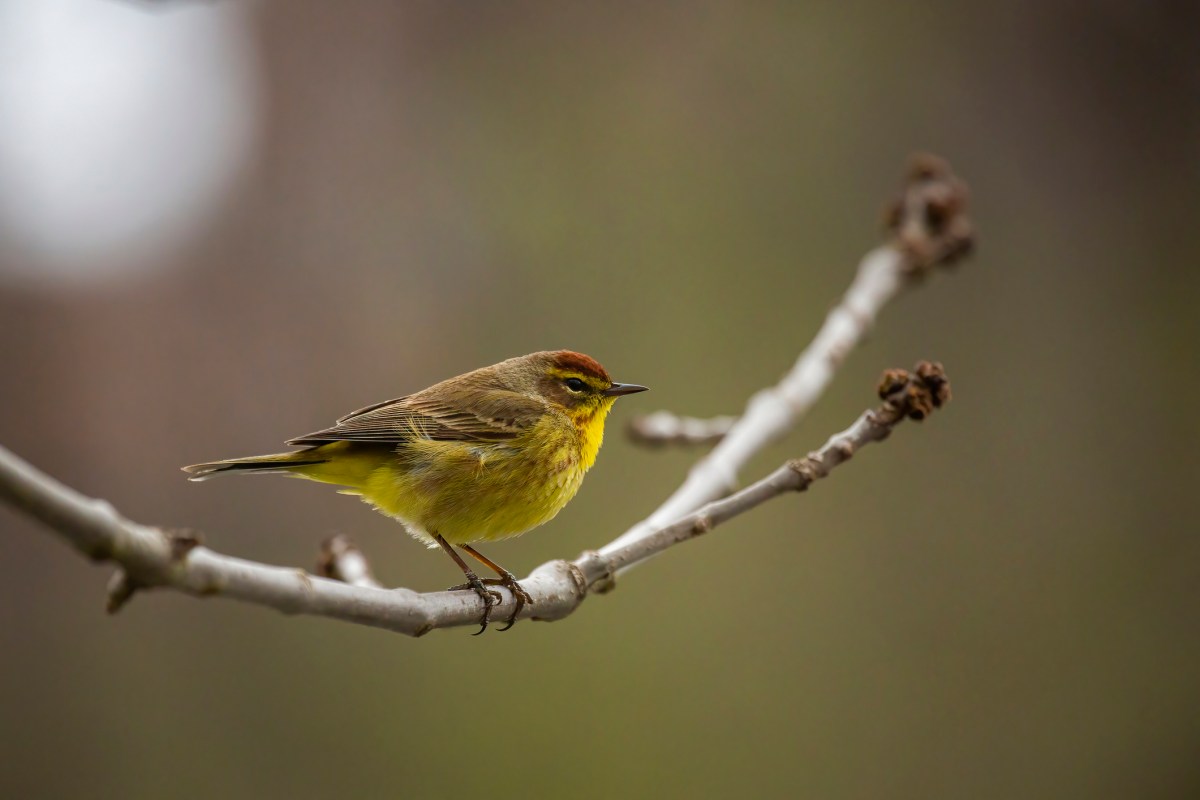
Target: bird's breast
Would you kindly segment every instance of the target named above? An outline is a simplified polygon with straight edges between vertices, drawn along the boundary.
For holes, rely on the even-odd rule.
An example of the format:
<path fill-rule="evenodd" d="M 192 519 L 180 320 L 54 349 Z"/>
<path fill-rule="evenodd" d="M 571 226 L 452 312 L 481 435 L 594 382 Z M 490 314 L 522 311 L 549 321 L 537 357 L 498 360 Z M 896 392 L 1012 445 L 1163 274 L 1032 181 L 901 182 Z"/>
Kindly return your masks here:
<path fill-rule="evenodd" d="M 549 521 L 574 497 L 594 456 L 589 457 L 587 450 L 569 419 L 544 419 L 516 439 L 493 443 L 422 440 L 414 443 L 398 461 L 373 481 L 372 491 L 364 493 L 364 499 L 405 522 L 419 534 L 440 534 L 453 544 L 513 537 Z"/>

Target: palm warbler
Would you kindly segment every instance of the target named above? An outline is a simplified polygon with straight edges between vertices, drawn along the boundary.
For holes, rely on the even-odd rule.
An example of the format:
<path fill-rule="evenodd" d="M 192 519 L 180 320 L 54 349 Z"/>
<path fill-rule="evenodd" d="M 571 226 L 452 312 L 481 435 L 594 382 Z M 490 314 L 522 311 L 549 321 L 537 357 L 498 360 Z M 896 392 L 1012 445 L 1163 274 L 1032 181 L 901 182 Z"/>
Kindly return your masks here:
<path fill-rule="evenodd" d="M 486 629 L 492 607 L 501 599 L 500 593 L 485 588 L 484 583 L 509 587 L 518 602 L 504 629 L 510 628 L 523 606 L 533 600 L 512 574 L 478 552 L 470 544 L 517 536 L 552 519 L 577 492 L 602 443 L 605 418 L 618 396 L 644 391 L 647 387 L 613 382 L 603 367 L 591 357 L 571 351 L 549 351 L 520 356 L 443 381 L 415 394 L 366 407 L 339 419 L 334 426 L 286 442 L 304 448 L 287 453 L 226 460 L 183 467 L 195 481 L 225 472 L 280 473 L 343 486 L 342 493 L 358 496 L 381 512 L 399 520 L 412 536 L 431 547 L 441 547 L 463 571 L 468 583 L 458 588 L 472 588 L 485 603 L 479 634 Z M 454 544 L 500 576 L 483 582 L 455 550 Z"/>

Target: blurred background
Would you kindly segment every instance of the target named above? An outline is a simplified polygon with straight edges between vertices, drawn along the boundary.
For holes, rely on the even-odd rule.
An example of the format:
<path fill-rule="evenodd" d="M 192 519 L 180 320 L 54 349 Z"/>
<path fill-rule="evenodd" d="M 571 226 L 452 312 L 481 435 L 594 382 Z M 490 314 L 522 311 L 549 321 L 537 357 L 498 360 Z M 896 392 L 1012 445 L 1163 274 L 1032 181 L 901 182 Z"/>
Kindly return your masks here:
<path fill-rule="evenodd" d="M 199 529 L 218 551 L 310 568 L 322 537 L 352 533 L 386 583 L 432 591 L 459 579 L 448 559 L 423 551 L 387 519 L 323 486 L 266 478 L 187 484 L 181 464 L 270 451 L 350 410 L 519 353 L 565 346 L 595 355 L 619 378 L 654 388 L 617 406 L 603 454 L 577 499 L 548 527 L 487 552 L 518 572 L 608 542 L 678 486 L 697 451 L 637 449 L 621 432 L 634 412 L 731 413 L 790 366 L 879 234 L 880 213 L 915 149 L 943 154 L 971 186 L 980 254 L 894 303 L 809 418 L 742 475 L 748 480 L 818 445 L 869 406 L 880 370 L 931 357 L 947 364 L 956 401 L 924 425 L 907 425 L 803 496 L 785 497 L 641 568 L 567 620 L 472 638 L 464 628 L 413 640 L 380 631 L 164 592 L 140 596 L 116 618 L 102 611 L 107 575 L 7 508 L 0 508 L 0 795 L 7 797 L 714 797 L 731 796 L 1055 798 L 1195 797 L 1200 788 L 1200 538 L 1197 533 L 1200 252 L 1200 12 L 1187 2 L 670 3 L 117 2 L 113 0 L 3 0 L 0 24 L 0 444 L 139 521 Z"/>

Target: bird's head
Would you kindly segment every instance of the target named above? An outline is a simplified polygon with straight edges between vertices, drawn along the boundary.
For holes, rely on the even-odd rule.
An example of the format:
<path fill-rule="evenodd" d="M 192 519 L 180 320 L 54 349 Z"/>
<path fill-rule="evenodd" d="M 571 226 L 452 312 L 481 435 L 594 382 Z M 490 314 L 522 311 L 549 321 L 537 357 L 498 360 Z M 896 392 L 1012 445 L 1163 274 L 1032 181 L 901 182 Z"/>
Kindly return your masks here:
<path fill-rule="evenodd" d="M 578 352 L 563 350 L 537 353 L 527 356 L 536 385 L 535 392 L 551 403 L 560 407 L 579 425 L 586 425 L 595 420 L 602 420 L 618 397 L 647 390 L 645 386 L 614 382 L 604 368 L 594 359 Z"/>

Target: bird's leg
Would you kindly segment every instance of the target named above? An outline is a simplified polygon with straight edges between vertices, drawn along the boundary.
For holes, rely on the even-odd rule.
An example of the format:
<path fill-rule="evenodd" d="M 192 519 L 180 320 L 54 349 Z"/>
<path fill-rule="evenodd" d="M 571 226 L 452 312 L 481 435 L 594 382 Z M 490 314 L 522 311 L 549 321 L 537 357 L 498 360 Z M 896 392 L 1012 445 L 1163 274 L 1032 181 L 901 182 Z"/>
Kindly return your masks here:
<path fill-rule="evenodd" d="M 498 630 L 505 631 L 512 627 L 525 604 L 533 605 L 533 598 L 519 583 L 513 574 L 488 558 L 469 545 L 461 545 L 462 549 L 499 575 L 500 579 L 488 579 L 483 582 L 507 587 L 513 594 L 516 600 L 516 607 L 504 627 Z"/>
<path fill-rule="evenodd" d="M 461 557 L 441 535 L 435 535 L 436 541 L 455 562 L 463 572 L 467 579 L 467 584 L 452 587 L 448 590 L 457 590 L 469 588 L 475 591 L 484 603 L 484 610 L 480 630 L 472 635 L 478 635 L 484 632 L 487 628 L 492 607 L 504 599 L 499 592 L 487 589 L 474 571 L 470 569 Z"/>

